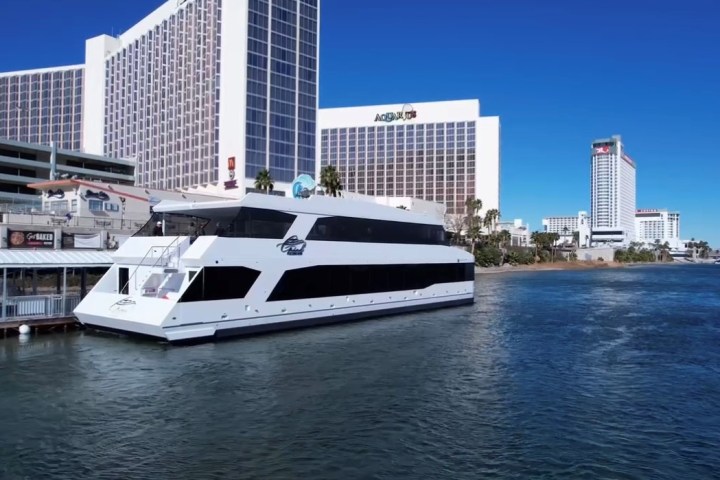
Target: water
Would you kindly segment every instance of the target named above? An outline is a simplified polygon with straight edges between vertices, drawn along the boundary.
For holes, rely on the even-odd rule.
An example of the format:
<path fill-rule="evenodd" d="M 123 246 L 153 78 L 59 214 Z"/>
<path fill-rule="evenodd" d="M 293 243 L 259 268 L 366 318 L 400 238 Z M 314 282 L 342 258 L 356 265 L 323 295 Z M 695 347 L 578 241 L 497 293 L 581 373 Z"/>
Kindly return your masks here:
<path fill-rule="evenodd" d="M 377 478 L 460 479 L 495 478 L 718 478 L 720 459 L 720 266 L 671 266 L 592 271 L 518 273 L 481 276 L 477 280 L 478 300 L 473 306 L 189 347 L 177 347 L 88 333 L 45 335 L 21 344 L 16 337 L 0 343 L 0 479 L 52 479 Z"/>

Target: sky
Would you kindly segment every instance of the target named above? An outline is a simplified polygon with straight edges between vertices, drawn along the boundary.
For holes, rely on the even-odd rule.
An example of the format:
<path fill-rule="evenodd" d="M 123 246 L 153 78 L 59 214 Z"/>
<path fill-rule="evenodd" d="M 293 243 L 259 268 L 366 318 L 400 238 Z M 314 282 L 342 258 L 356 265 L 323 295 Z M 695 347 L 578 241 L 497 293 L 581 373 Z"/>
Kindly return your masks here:
<path fill-rule="evenodd" d="M 320 107 L 332 107 L 479 98 L 481 114 L 501 117 L 501 189 L 500 208 L 503 219 L 521 218 L 539 231 L 543 216 L 574 215 L 580 210 L 590 210 L 590 142 L 619 133 L 637 167 L 637 208 L 667 208 L 681 213 L 681 237 L 707 240 L 715 248 L 720 248 L 720 107 L 720 3 L 715 0 L 615 0 L 591 1 L 565 0 L 321 0 Z M 84 63 L 84 40 L 99 34 L 120 34 L 163 2 L 159 0 L 132 0 L 122 4 L 93 0 L 0 0 L 3 24 L 0 34 L 0 71 Z"/>

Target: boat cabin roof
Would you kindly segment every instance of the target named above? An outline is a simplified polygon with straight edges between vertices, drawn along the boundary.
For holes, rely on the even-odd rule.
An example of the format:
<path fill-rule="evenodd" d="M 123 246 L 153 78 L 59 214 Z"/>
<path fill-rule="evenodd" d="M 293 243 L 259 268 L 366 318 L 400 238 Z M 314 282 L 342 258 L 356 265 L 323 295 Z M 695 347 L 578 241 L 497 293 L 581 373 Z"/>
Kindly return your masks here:
<path fill-rule="evenodd" d="M 234 217 L 242 207 L 247 207 L 280 211 L 295 214 L 307 214 L 323 216 L 338 216 L 384 220 L 432 225 L 444 225 L 441 220 L 428 215 L 379 204 L 369 201 L 349 199 L 340 197 L 320 196 L 314 195 L 306 199 L 299 199 L 254 193 L 249 193 L 237 200 L 225 200 L 202 202 L 187 202 L 163 201 L 154 207 L 154 211 L 160 213 L 174 213 L 194 216 L 203 218 Z"/>

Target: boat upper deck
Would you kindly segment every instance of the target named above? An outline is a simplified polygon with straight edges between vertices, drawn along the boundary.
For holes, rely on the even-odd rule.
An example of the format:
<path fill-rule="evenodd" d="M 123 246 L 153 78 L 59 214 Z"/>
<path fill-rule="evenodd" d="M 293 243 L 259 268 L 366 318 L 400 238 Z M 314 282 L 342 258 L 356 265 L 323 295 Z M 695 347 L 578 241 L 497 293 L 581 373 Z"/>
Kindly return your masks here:
<path fill-rule="evenodd" d="M 306 214 L 324 216 L 339 216 L 366 219 L 381 220 L 428 225 L 443 225 L 443 221 L 436 217 L 423 213 L 419 213 L 376 203 L 370 200 L 346 199 L 347 198 L 313 195 L 306 199 L 299 199 L 253 193 L 249 193 L 237 200 L 224 200 L 205 202 L 189 202 L 163 201 L 153 208 L 156 213 L 168 213 L 183 214 L 203 218 L 234 217 L 242 207 L 272 210 L 295 214 Z"/>

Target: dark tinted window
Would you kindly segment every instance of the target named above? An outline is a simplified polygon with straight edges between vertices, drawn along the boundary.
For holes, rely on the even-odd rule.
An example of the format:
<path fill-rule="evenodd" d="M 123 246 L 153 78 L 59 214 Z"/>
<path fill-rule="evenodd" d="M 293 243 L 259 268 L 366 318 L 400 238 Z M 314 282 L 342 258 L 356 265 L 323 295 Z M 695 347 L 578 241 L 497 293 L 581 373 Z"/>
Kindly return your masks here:
<path fill-rule="evenodd" d="M 444 229 L 441 225 L 429 225 L 380 220 L 345 217 L 337 217 L 318 218 L 306 239 L 311 240 L 350 242 L 426 244 L 447 244 Z"/>
<path fill-rule="evenodd" d="M 118 267 L 118 292 L 121 294 L 127 295 L 128 293 L 129 269 L 126 267 Z"/>
<path fill-rule="evenodd" d="M 470 281 L 474 280 L 474 265 L 470 263 L 452 263 L 450 264 L 412 264 L 390 265 L 332 265 L 308 267 L 286 271 L 268 298 L 268 301 L 293 300 L 297 299 L 410 290 L 426 288 L 434 284 Z"/>
<path fill-rule="evenodd" d="M 262 238 L 283 239 L 297 216 L 274 210 L 251 208 L 243 207 L 224 233 L 220 236 L 233 237 Z"/>
<path fill-rule="evenodd" d="M 186 291 L 182 295 L 180 302 L 208 301 L 213 300 L 235 299 L 244 298 L 258 277 L 261 272 L 244 267 L 205 267 L 195 275 Z"/>
<path fill-rule="evenodd" d="M 205 229 L 208 228 L 209 219 L 182 214 L 166 213 L 160 213 L 154 212 L 150 219 L 134 236 L 154 236 L 155 227 L 158 221 L 162 221 L 164 236 L 188 236 L 204 234 Z"/>

